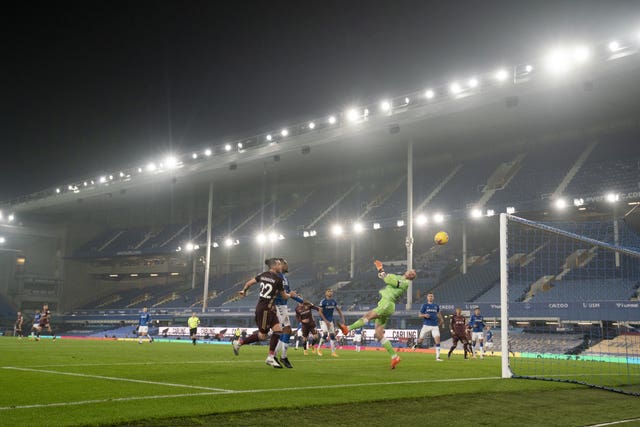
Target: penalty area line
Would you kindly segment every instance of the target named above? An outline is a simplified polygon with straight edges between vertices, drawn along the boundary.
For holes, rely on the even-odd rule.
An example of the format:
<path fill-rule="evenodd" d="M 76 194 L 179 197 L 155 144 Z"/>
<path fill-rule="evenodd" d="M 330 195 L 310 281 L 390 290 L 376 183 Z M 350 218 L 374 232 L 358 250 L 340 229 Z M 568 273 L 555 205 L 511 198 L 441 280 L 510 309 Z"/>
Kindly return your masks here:
<path fill-rule="evenodd" d="M 309 386 L 278 388 L 243 390 L 230 390 L 195 393 L 190 393 L 166 395 L 139 396 L 129 397 L 87 400 L 68 402 L 62 402 L 42 404 L 20 405 L 8 406 L 0 407 L 0 411 L 23 409 L 32 409 L 56 407 L 76 406 L 116 402 L 122 402 L 144 400 L 164 399 L 190 397 L 247 394 L 291 391 L 312 390 L 321 390 L 342 388 L 363 387 L 398 385 L 435 383 L 476 381 L 487 380 L 501 380 L 501 377 L 480 377 L 476 378 L 433 379 L 367 383 L 344 384 Z"/>
<path fill-rule="evenodd" d="M 138 383 L 150 385 L 157 385 L 161 386 L 185 388 L 204 390 L 220 392 L 230 392 L 231 390 L 210 387 L 190 385 L 172 383 L 152 381 L 134 379 L 118 377 L 96 375 L 77 373 L 56 371 L 40 369 L 13 367 L 2 367 L 2 369 L 51 374 L 58 375 L 72 376 L 93 379 L 98 379 L 114 381 L 118 381 Z"/>
<path fill-rule="evenodd" d="M 587 427 L 602 427 L 627 423 L 636 421 L 640 421 L 640 418 L 634 418 L 632 419 L 626 419 L 603 423 L 590 425 L 586 426 Z"/>

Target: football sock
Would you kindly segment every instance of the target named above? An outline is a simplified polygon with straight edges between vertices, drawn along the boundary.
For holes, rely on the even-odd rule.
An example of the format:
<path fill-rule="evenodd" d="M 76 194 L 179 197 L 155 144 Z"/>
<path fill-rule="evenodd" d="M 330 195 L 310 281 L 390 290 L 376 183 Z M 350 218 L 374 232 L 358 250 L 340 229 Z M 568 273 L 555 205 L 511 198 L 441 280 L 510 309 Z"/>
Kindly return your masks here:
<path fill-rule="evenodd" d="M 270 337 L 269 350 L 269 354 L 272 355 L 275 353 L 275 350 L 280 339 L 280 333 L 278 332 L 273 332 L 271 338 Z"/>
<path fill-rule="evenodd" d="M 334 353 L 335 351 L 335 342 L 334 340 L 330 340 L 330 344 L 331 352 Z"/>
<path fill-rule="evenodd" d="M 379 340 L 380 343 L 387 351 L 392 357 L 396 356 L 396 353 L 390 341 L 386 338 L 381 338 L 383 339 Z"/>
<path fill-rule="evenodd" d="M 245 345 L 253 343 L 260 341 L 259 338 L 258 334 L 257 332 L 253 334 L 248 336 L 243 339 L 241 337 L 240 341 L 240 345 Z"/>
<path fill-rule="evenodd" d="M 436 344 L 436 358 L 440 358 L 440 354 L 441 350 L 440 344 Z"/>
<path fill-rule="evenodd" d="M 360 318 L 362 319 L 359 319 L 348 327 L 349 330 L 353 330 L 358 329 L 362 327 L 366 324 L 366 320 L 364 318 Z"/>
<path fill-rule="evenodd" d="M 280 337 L 281 351 L 281 357 L 286 358 L 287 358 L 287 351 L 289 346 L 290 340 L 291 335 L 283 333 Z"/>

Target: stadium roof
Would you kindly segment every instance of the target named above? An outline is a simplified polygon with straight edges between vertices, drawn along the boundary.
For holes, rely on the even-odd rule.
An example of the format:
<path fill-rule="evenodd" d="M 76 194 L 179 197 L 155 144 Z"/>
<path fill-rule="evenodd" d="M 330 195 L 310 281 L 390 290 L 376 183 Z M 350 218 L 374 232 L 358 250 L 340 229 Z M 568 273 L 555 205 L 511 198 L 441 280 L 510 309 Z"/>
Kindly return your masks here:
<path fill-rule="evenodd" d="M 279 155 L 277 168 L 307 173 L 311 170 L 321 171 L 326 164 L 350 166 L 356 160 L 364 161 L 368 156 L 379 159 L 388 157 L 400 160 L 405 156 L 404 140 L 414 139 L 417 154 L 426 154 L 454 146 L 487 148 L 496 142 L 557 138 L 564 132 L 588 133 L 617 126 L 636 126 L 638 92 L 640 87 L 640 56 L 635 48 L 625 55 L 609 60 L 595 61 L 557 76 L 539 74 L 524 78 L 516 84 L 471 85 L 473 90 L 443 97 L 439 102 L 424 100 L 403 105 L 403 97 L 395 98 L 392 114 L 368 114 L 364 107 L 345 111 L 335 126 L 324 125 L 320 128 L 281 137 L 274 134 L 272 142 L 240 147 L 236 141 L 208 156 L 201 151 L 194 160 L 191 153 L 180 153 L 180 158 L 164 159 L 172 164 L 161 169 L 157 163 L 132 167 L 125 173 L 114 172 L 95 177 L 92 184 L 87 178 L 68 185 L 26 196 L 4 203 L 2 207 L 17 213 L 38 211 L 45 208 L 47 212 L 63 212 L 78 208 L 79 204 L 90 207 L 96 202 L 121 200 L 125 202 L 137 200 L 142 195 L 166 193 L 171 185 L 175 191 L 193 189 L 212 181 L 224 184 L 259 176 L 269 162 Z M 247 137 L 246 144 L 251 144 L 259 139 Z M 389 106 L 381 103 L 380 110 L 385 112 Z"/>

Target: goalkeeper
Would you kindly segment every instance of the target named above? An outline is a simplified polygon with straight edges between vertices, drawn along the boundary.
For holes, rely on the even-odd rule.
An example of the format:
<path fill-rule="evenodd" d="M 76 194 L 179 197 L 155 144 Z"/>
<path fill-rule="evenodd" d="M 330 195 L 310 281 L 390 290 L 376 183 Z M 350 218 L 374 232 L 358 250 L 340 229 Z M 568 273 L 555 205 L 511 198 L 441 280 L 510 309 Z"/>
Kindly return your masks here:
<path fill-rule="evenodd" d="M 375 261 L 375 265 L 378 271 L 378 277 L 384 280 L 386 286 L 379 291 L 381 297 L 378 303 L 377 307 L 367 313 L 360 319 L 350 325 L 341 324 L 340 327 L 344 335 L 347 336 L 349 331 L 361 328 L 370 321 L 375 319 L 375 337 L 391 356 L 391 369 L 394 369 L 400 361 L 400 358 L 393 348 L 391 343 L 385 336 L 385 327 L 390 317 L 395 311 L 395 304 L 407 290 L 411 281 L 415 279 L 417 273 L 413 270 L 409 270 L 403 275 L 387 274 L 384 270 L 381 261 Z"/>

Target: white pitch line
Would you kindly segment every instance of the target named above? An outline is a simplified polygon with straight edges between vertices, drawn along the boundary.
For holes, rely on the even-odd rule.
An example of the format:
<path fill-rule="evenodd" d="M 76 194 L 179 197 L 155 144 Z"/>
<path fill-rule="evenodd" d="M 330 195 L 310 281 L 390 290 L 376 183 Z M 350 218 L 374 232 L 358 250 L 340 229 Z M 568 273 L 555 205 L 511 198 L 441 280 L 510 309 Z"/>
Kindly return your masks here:
<path fill-rule="evenodd" d="M 69 364 L 29 365 L 32 368 L 74 367 L 125 366 L 150 366 L 173 365 L 200 364 L 219 364 L 254 363 L 264 362 L 264 358 L 259 360 L 224 360 L 188 361 L 178 361 L 156 362 L 126 362 L 104 363 Z M 310 358 L 297 360 L 296 363 L 305 362 L 321 362 L 323 361 L 332 362 L 336 359 L 314 357 Z M 380 360 L 373 358 L 359 358 L 357 359 L 340 359 L 340 362 L 350 361 L 357 361 L 355 362 L 365 361 Z M 11 366 L 7 367 L 1 367 L 4 368 L 14 368 Z"/>
<path fill-rule="evenodd" d="M 99 379 L 117 381 L 129 382 L 164 386 L 196 389 L 213 391 L 226 392 L 231 391 L 225 389 L 209 387 L 180 384 L 172 383 L 141 380 L 117 377 L 106 376 L 56 371 L 39 369 L 12 367 L 4 367 L 1 369 L 6 369 L 13 370 L 62 375 L 80 377 L 94 379 Z"/>
<path fill-rule="evenodd" d="M 89 400 L 70 402 L 63 402 L 43 404 L 21 405 L 0 407 L 0 411 L 4 411 L 18 409 L 29 409 L 83 405 L 116 402 L 121 402 L 143 400 L 175 398 L 220 395 L 245 394 L 289 391 L 334 389 L 339 388 L 364 387 L 394 385 L 417 384 L 472 381 L 487 380 L 501 380 L 501 377 L 479 377 L 477 378 L 437 379 L 423 380 L 413 380 L 389 382 L 364 383 L 348 384 L 325 385 L 281 388 L 246 390 L 233 390 L 167 395 L 142 396 L 102 399 Z"/>
<path fill-rule="evenodd" d="M 640 421 L 640 418 L 636 418 L 632 419 L 627 419 L 610 422 L 597 424 L 586 426 L 587 427 L 601 427 L 615 425 L 632 422 L 636 421 Z"/>

